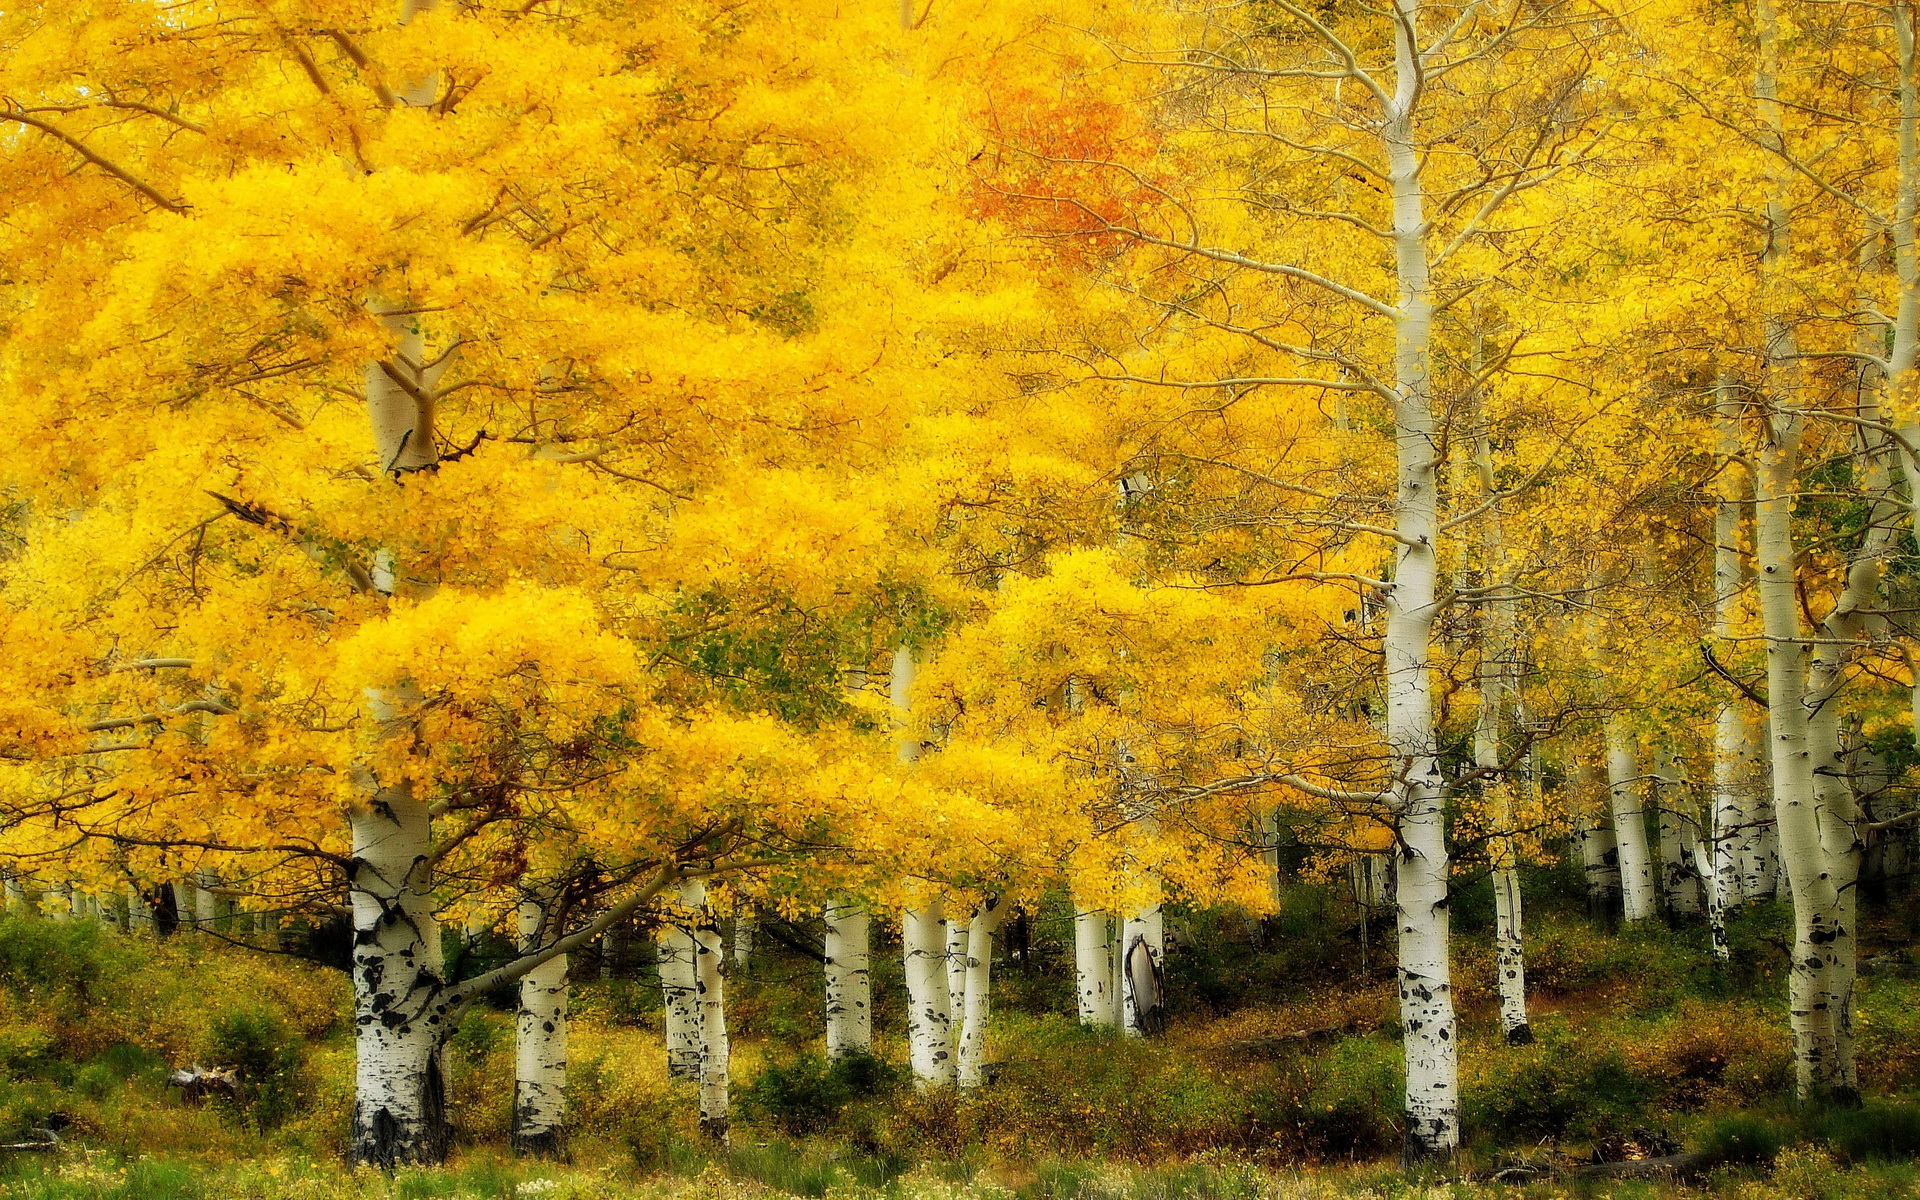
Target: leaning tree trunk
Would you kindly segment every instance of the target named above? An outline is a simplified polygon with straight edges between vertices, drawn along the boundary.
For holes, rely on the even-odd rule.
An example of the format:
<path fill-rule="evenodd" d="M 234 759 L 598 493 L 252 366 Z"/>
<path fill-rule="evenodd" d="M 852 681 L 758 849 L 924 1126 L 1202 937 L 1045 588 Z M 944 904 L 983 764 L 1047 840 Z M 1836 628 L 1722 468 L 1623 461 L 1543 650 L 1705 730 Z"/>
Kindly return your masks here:
<path fill-rule="evenodd" d="M 958 1086 L 965 1088 L 979 1087 L 985 1081 L 986 1047 L 990 1013 L 990 977 L 993 935 L 999 923 L 1000 905 L 998 896 L 986 896 L 966 927 L 966 945 L 963 961 L 963 1019 L 956 1075 Z"/>
<path fill-rule="evenodd" d="M 871 1053 L 871 1029 L 870 920 L 865 910 L 849 903 L 829 903 L 825 909 L 826 932 L 824 941 L 826 1048 L 828 1059 L 837 1059 L 858 1053 Z"/>
<path fill-rule="evenodd" d="M 902 934 L 906 986 L 909 1006 L 907 1028 L 910 1061 L 916 1083 L 921 1088 L 949 1085 L 955 1081 L 955 1061 L 952 1042 L 951 994 L 946 972 L 947 961 L 942 900 L 936 896 L 904 912 Z"/>
<path fill-rule="evenodd" d="M 1144 1036 L 1160 1032 L 1165 1024 L 1164 949 L 1163 912 L 1159 904 L 1141 909 L 1121 923 L 1122 956 L 1120 968 L 1123 990 L 1120 999 L 1124 1032 L 1131 1036 Z"/>
<path fill-rule="evenodd" d="M 1652 919 L 1657 913 L 1655 875 L 1648 839 L 1643 797 L 1644 793 L 1634 749 L 1625 730 L 1615 722 L 1609 722 L 1606 732 L 1610 806 L 1618 858 L 1624 920 L 1630 923 Z"/>
<path fill-rule="evenodd" d="M 525 1153 L 557 1155 L 565 1152 L 566 1118 L 565 1099 L 568 1029 L 568 957 L 560 954 L 526 973 L 520 980 L 516 1029 L 516 1062 L 511 1141 L 515 1150 Z M 538 952 L 544 927 L 544 909 L 538 900 L 530 898 L 522 901 L 518 914 L 521 954 Z M 550 939 L 558 931 L 546 931 Z"/>

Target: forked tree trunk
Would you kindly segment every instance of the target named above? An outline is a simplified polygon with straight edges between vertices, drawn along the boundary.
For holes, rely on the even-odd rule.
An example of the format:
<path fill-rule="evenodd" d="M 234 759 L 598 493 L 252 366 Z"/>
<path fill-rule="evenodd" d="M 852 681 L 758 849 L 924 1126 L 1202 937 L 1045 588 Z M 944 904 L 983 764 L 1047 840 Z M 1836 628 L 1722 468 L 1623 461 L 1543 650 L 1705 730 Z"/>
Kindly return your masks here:
<path fill-rule="evenodd" d="M 826 932 L 824 941 L 826 1049 L 829 1060 L 871 1051 L 870 921 L 867 913 L 855 905 L 831 902 L 825 909 Z"/>
<path fill-rule="evenodd" d="M 560 1156 L 566 1149 L 566 1109 L 565 1102 L 569 1002 L 566 955 L 559 955 L 528 972 L 520 979 L 516 1031 L 516 1062 L 511 1140 L 515 1151 Z M 537 899 L 522 900 L 518 913 L 521 954 L 540 950 L 539 938 L 543 928 L 543 906 Z"/>

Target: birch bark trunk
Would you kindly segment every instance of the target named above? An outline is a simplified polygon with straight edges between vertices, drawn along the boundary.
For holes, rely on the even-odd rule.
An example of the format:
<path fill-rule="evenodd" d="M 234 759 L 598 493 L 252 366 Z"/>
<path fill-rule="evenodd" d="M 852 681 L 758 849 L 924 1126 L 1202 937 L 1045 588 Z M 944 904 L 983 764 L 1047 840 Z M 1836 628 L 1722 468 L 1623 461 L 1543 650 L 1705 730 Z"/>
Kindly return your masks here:
<path fill-rule="evenodd" d="M 566 1118 L 565 1101 L 569 1000 L 566 955 L 559 955 L 528 972 L 520 979 L 516 1021 L 516 1059 L 511 1140 L 516 1152 L 546 1155 L 564 1155 L 566 1148 Z M 522 954 L 538 951 L 544 926 L 543 899 L 529 898 L 521 902 L 518 912 L 519 943 Z"/>
<path fill-rule="evenodd" d="M 429 809 L 404 782 L 374 789 L 367 805 L 351 814 L 352 860 L 350 882 L 355 938 L 353 960 L 356 1042 L 356 1091 L 352 1130 L 353 1159 L 388 1170 L 403 1165 L 443 1162 L 451 1144 L 441 1052 L 450 1030 L 438 924 L 433 912 Z M 375 703 L 376 713 L 389 721 L 395 719 L 384 703 Z"/>
<path fill-rule="evenodd" d="M 966 926 L 966 944 L 963 963 L 964 1015 L 957 1067 L 957 1084 L 963 1088 L 978 1087 L 985 1082 L 986 1050 L 990 1011 L 990 977 L 993 935 L 1001 917 L 999 897 L 987 896 Z"/>
<path fill-rule="evenodd" d="M 941 899 L 934 897 L 903 913 L 903 937 L 906 983 L 909 1004 L 908 1023 L 909 1053 L 916 1084 L 922 1088 L 951 1085 L 955 1080 L 955 1062 L 952 1043 L 951 993 L 946 974 L 945 924 Z"/>
<path fill-rule="evenodd" d="M 1438 485 L 1437 429 L 1431 385 L 1432 297 L 1421 154 L 1415 122 L 1423 72 L 1416 40 L 1421 24 L 1420 0 L 1394 0 L 1395 88 L 1384 108 L 1380 137 L 1386 151 L 1396 277 L 1394 403 L 1397 478 L 1394 526 L 1398 547 L 1391 586 L 1385 592 L 1386 628 L 1383 640 L 1387 737 L 1392 750 L 1398 847 L 1396 866 L 1398 985 L 1406 1069 L 1406 1153 L 1412 1160 L 1452 1151 L 1459 1143 L 1457 1036 L 1449 960 L 1448 858 L 1444 826 L 1444 794 L 1431 696 L 1431 640 L 1437 609 Z"/>
<path fill-rule="evenodd" d="M 1684 771 L 1672 749 L 1663 749 L 1658 756 L 1657 778 L 1654 784 L 1660 859 L 1660 894 L 1670 918 L 1696 917 L 1702 912 L 1700 877 L 1696 872 L 1690 847 L 1692 827 L 1697 823 L 1686 809 Z"/>
<path fill-rule="evenodd" d="M 1483 608 L 1478 678 L 1480 697 L 1473 743 L 1475 768 L 1489 772 L 1482 786 L 1491 796 L 1490 863 L 1495 902 L 1494 930 L 1496 982 L 1504 1039 L 1511 1045 L 1525 1045 L 1534 1041 L 1527 1012 L 1522 897 L 1509 781 L 1499 776 L 1504 715 L 1512 687 L 1512 611 L 1504 599 L 1491 598 Z M 1497 505 L 1483 519 L 1481 546 L 1484 570 L 1489 584 L 1504 580 L 1504 538 Z M 1483 494 L 1491 501 L 1497 492 L 1489 442 L 1484 428 L 1476 436 L 1475 460 Z"/>
<path fill-rule="evenodd" d="M 1582 857 L 1590 917 L 1599 922 L 1610 922 L 1620 897 L 1621 885 L 1618 851 L 1612 824 L 1603 814 L 1605 808 L 1595 799 L 1602 788 L 1597 772 L 1591 763 L 1582 760 L 1576 769 L 1578 785 L 1574 805 L 1574 835 Z"/>
<path fill-rule="evenodd" d="M 1161 907 L 1155 905 L 1141 910 L 1121 923 L 1122 960 L 1120 968 L 1123 986 L 1121 999 L 1124 1030 L 1129 1036 L 1145 1036 L 1160 1032 L 1165 1026 L 1164 945 Z"/>
<path fill-rule="evenodd" d="M 657 936 L 657 966 L 662 988 L 664 1036 L 668 1078 L 693 1080 L 699 1077 L 702 1038 L 694 937 L 679 917 L 670 917 Z"/>
<path fill-rule="evenodd" d="M 1630 923 L 1651 919 L 1657 914 L 1655 879 L 1645 820 L 1643 790 L 1634 748 L 1627 732 L 1616 722 L 1609 722 L 1606 733 L 1610 805 L 1618 862 L 1624 920 Z"/>
<path fill-rule="evenodd" d="M 826 1047 L 829 1060 L 871 1051 L 870 920 L 865 910 L 847 903 L 830 903 L 825 910 L 826 932 L 824 939 Z"/>
<path fill-rule="evenodd" d="M 1108 915 L 1105 911 L 1076 905 L 1075 922 L 1075 954 L 1077 998 L 1080 1024 L 1098 1027 L 1115 1026 L 1115 1005 L 1111 987 L 1115 972 L 1111 958 L 1111 941 Z"/>
<path fill-rule="evenodd" d="M 693 879 L 680 883 L 680 904 L 691 914 L 695 988 L 697 1001 L 699 1129 L 709 1138 L 723 1144 L 730 1139 L 730 1043 L 726 1024 L 724 993 L 724 945 L 715 915 L 707 902 L 706 886 L 703 880 Z"/>

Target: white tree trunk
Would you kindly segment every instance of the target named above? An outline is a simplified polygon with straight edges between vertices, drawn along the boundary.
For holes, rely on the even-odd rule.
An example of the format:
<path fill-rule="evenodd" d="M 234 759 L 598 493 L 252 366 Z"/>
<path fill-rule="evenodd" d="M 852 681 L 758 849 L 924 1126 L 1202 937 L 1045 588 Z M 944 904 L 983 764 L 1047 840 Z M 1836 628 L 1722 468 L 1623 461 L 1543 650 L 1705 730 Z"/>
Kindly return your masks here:
<path fill-rule="evenodd" d="M 1744 714 L 1735 706 L 1743 702 L 1732 701 L 1723 706 L 1716 718 L 1713 742 L 1713 788 L 1710 802 L 1708 834 L 1702 874 L 1707 886 L 1707 913 L 1714 954 L 1723 961 L 1731 958 L 1726 925 L 1729 913 L 1745 901 L 1740 871 L 1739 849 L 1750 835 L 1746 827 L 1749 806 L 1741 770 L 1746 736 Z"/>
<path fill-rule="evenodd" d="M 922 1088 L 949 1085 L 955 1081 L 955 1061 L 952 1042 L 951 994 L 947 976 L 946 928 L 940 899 L 936 896 L 920 907 L 908 909 L 903 915 L 902 933 L 906 986 L 909 1006 L 907 1030 L 911 1065 L 917 1085 Z"/>
<path fill-rule="evenodd" d="M 438 926 L 432 901 L 430 820 L 427 807 L 403 784 L 377 789 L 366 806 L 350 815 L 353 863 L 349 878 L 355 934 L 353 957 L 356 1045 L 356 1090 L 352 1132 L 354 1161 L 389 1169 L 402 1164 L 443 1162 L 451 1141 L 440 1052 L 450 1032 Z"/>
<path fill-rule="evenodd" d="M 987 896 L 967 925 L 963 969 L 964 1014 L 956 1074 L 958 1085 L 963 1088 L 979 1087 L 985 1080 L 986 1051 L 990 1012 L 992 940 L 1001 915 L 998 896 Z"/>
<path fill-rule="evenodd" d="M 512 1137 L 516 1151 L 549 1154 L 564 1152 L 566 1124 L 565 1098 L 568 1031 L 568 956 L 558 955 L 524 975 L 519 982 Z M 540 901 L 528 898 L 519 905 L 518 920 L 521 953 L 539 951 L 543 912 Z M 550 942 L 559 932 L 548 929 L 545 937 Z"/>
<path fill-rule="evenodd" d="M 1076 906 L 1075 929 L 1075 969 L 1080 1024 L 1098 1027 L 1113 1027 L 1116 1022 L 1115 998 L 1111 990 L 1115 973 L 1112 958 L 1108 915 L 1105 911 Z"/>
<path fill-rule="evenodd" d="M 215 889 L 219 886 L 217 877 L 211 872 L 203 870 L 197 873 L 195 895 L 196 907 L 195 918 L 197 927 L 205 932 L 218 928 L 223 912 L 222 898 Z"/>
<path fill-rule="evenodd" d="M 706 901 L 706 888 L 703 880 L 684 880 L 680 886 L 680 904 L 693 914 L 694 970 L 697 997 L 699 1045 L 698 1078 L 700 1130 L 708 1137 L 722 1144 L 728 1140 L 730 1128 L 730 1044 L 726 1025 L 724 999 L 724 946 L 714 914 Z"/>
<path fill-rule="evenodd" d="M 1618 851 L 1611 822 L 1602 814 L 1603 806 L 1596 804 L 1596 795 L 1601 785 L 1592 764 L 1582 761 L 1577 768 L 1578 788 L 1574 802 L 1575 838 L 1581 852 L 1590 915 L 1597 919 L 1609 919 L 1620 894 L 1621 886 Z"/>
<path fill-rule="evenodd" d="M 685 918 L 673 917 L 660 928 L 656 942 L 663 1003 L 663 1025 L 668 1077 L 692 1080 L 699 1077 L 702 1039 L 694 938 L 684 923 Z"/>
<path fill-rule="evenodd" d="M 867 911 L 851 904 L 831 903 L 825 907 L 826 932 L 824 941 L 826 1049 L 829 1060 L 857 1053 L 871 1053 L 871 1021 L 870 923 Z"/>
<path fill-rule="evenodd" d="M 757 930 L 757 920 L 752 914 L 744 911 L 736 915 L 733 928 L 732 947 L 733 962 L 737 966 L 744 966 L 751 962 Z"/>
<path fill-rule="evenodd" d="M 1634 922 L 1652 919 L 1657 913 L 1655 877 L 1649 845 L 1644 810 L 1644 791 L 1633 746 L 1625 730 L 1610 721 L 1606 731 L 1610 808 L 1618 857 L 1624 921 Z"/>
<path fill-rule="evenodd" d="M 1391 586 L 1385 591 L 1386 625 L 1383 641 L 1387 738 L 1391 748 L 1399 852 L 1396 859 L 1398 983 L 1406 1073 L 1406 1151 L 1412 1159 L 1452 1151 L 1459 1142 L 1457 1026 L 1451 992 L 1449 950 L 1448 861 L 1444 824 L 1444 796 L 1431 694 L 1432 631 L 1436 613 L 1439 541 L 1438 466 L 1431 374 L 1432 299 L 1422 151 L 1416 142 L 1415 112 L 1422 90 L 1417 37 L 1422 24 L 1418 0 L 1395 0 L 1395 87 L 1380 127 L 1388 171 L 1398 300 L 1395 313 L 1396 560 Z"/>
<path fill-rule="evenodd" d="M 966 1000 L 969 933 L 969 918 L 948 917 L 945 926 L 945 948 L 946 980 L 949 991 L 949 1010 L 960 1030 L 964 1030 L 964 1016 Z M 956 1037 L 956 1051 L 959 1045 Z"/>
<path fill-rule="evenodd" d="M 1685 809 L 1682 766 L 1671 751 L 1663 751 L 1660 758 L 1659 779 L 1655 785 L 1659 837 L 1661 894 L 1669 913 L 1677 917 L 1699 916 L 1701 910 L 1700 882 L 1689 847 L 1694 819 Z"/>
<path fill-rule="evenodd" d="M 1491 878 L 1495 901 L 1494 940 L 1497 990 L 1503 1033 L 1508 1044 L 1523 1045 L 1534 1041 L 1527 1012 L 1522 898 L 1509 781 L 1490 773 L 1482 786 L 1491 791 Z M 1475 720 L 1474 759 L 1476 768 L 1494 773 L 1500 768 L 1504 713 L 1512 683 L 1508 661 L 1511 651 L 1511 612 L 1505 603 L 1495 602 L 1484 611 L 1479 673 L 1480 706 Z M 1490 575 L 1499 573 L 1502 546 L 1497 513 L 1490 514 L 1482 548 Z M 1489 449 L 1483 436 L 1478 451 L 1485 492 L 1495 492 Z"/>
<path fill-rule="evenodd" d="M 1745 722 L 1749 784 L 1744 806 L 1746 835 L 1738 845 L 1743 898 L 1750 902 L 1765 900 L 1777 895 L 1780 869 L 1777 823 L 1774 817 L 1771 746 L 1768 715 L 1751 717 Z"/>

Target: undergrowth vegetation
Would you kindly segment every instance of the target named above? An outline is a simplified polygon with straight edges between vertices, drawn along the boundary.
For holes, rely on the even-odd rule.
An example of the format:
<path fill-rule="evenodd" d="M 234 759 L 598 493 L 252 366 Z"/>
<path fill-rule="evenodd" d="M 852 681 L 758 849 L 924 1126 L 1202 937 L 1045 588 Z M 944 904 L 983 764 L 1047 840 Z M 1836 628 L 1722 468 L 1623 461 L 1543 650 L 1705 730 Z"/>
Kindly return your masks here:
<path fill-rule="evenodd" d="M 977 1092 L 915 1091 L 905 1071 L 897 988 L 879 980 L 876 1055 L 828 1063 L 804 1031 L 819 1027 L 813 962 L 766 952 L 734 974 L 736 1134 L 725 1152 L 701 1143 L 685 1086 L 665 1077 L 658 989 L 643 961 L 608 973 L 582 959 L 568 1068 L 575 1166 L 507 1160 L 514 1030 L 502 1005 L 471 1010 L 448 1046 L 447 1065 L 464 1166 L 441 1172 L 349 1176 L 338 1166 L 350 1107 L 352 1065 L 344 978 L 330 968 L 245 952 L 206 937 L 126 938 L 89 921 L 0 918 L 0 1140 L 58 1137 L 60 1152 L 10 1151 L 0 1163 L 0 1196 L 70 1198 L 599 1196 L 764 1190 L 775 1194 L 1086 1200 L 1320 1195 L 1326 1181 L 1398 1195 L 1400 1053 L 1387 965 L 1334 961 L 1320 942 L 1289 939 L 1285 915 L 1263 928 L 1231 927 L 1196 913 L 1184 924 L 1179 977 L 1215 982 L 1182 991 L 1167 1035 L 1140 1040 L 1080 1027 L 1059 995 L 1067 969 L 1045 937 L 996 975 L 995 1081 Z M 1780 964 L 1764 942 L 1780 915 L 1764 908 L 1745 918 L 1743 952 L 1730 969 L 1716 967 L 1691 934 L 1651 928 L 1618 935 L 1550 914 L 1537 921 L 1534 1045 L 1501 1045 L 1474 951 L 1459 966 L 1467 1036 L 1461 1067 L 1469 1144 L 1455 1168 L 1473 1178 L 1516 1163 L 1575 1162 L 1603 1143 L 1700 1150 L 1715 1167 L 1698 1186 L 1748 1197 L 1895 1195 L 1909 1187 L 1920 1136 L 1920 1085 L 1920 983 L 1897 970 L 1863 978 L 1860 1023 L 1873 1100 L 1859 1111 L 1814 1111 L 1791 1106 L 1790 1051 L 1779 1017 Z M 168 1069 L 195 1064 L 239 1069 L 241 1094 L 192 1106 L 165 1083 Z M 1269 982 L 1264 989 L 1219 961 L 1251 955 Z M 1559 1195 L 1560 1184 L 1531 1183 L 1513 1195 Z"/>

